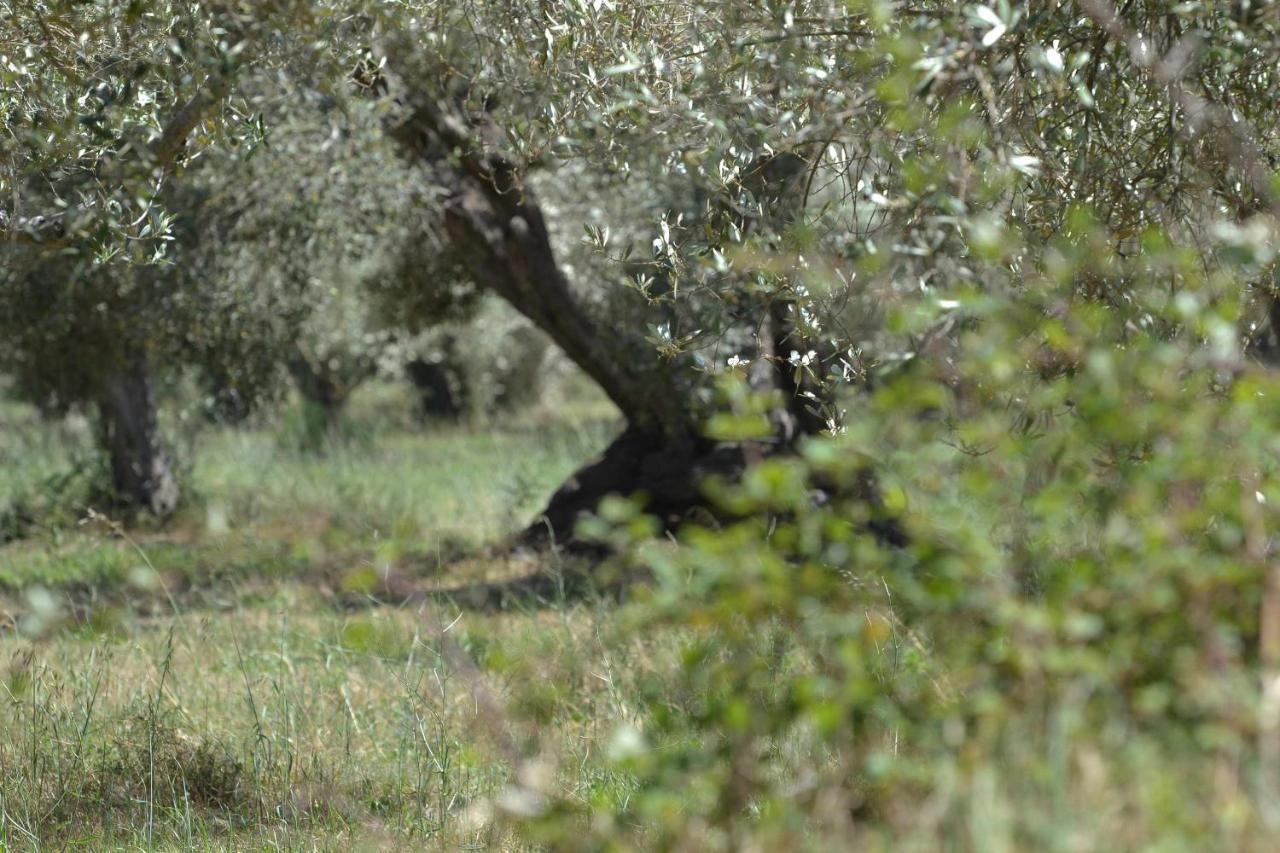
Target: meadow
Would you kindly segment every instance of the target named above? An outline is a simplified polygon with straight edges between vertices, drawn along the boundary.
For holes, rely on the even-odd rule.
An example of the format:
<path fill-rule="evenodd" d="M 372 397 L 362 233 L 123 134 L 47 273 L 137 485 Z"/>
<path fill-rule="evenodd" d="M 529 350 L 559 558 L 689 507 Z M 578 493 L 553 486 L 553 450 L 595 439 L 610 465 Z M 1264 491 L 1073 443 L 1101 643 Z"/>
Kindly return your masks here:
<path fill-rule="evenodd" d="M 625 796 L 625 784 L 591 763 L 627 705 L 612 686 L 605 603 L 524 602 L 500 612 L 467 611 L 434 590 L 528 574 L 535 566 L 502 547 L 502 539 L 528 521 L 548 492 L 608 440 L 616 425 L 609 407 L 590 400 L 559 414 L 529 412 L 513 427 L 417 425 L 408 399 L 389 388 L 374 389 L 357 400 L 343 430 L 319 450 L 296 447 L 289 419 L 251 429 L 205 431 L 190 475 L 196 497 L 182 515 L 162 528 L 125 528 L 84 502 L 91 473 L 74 473 L 90 438 L 82 421 L 44 422 L 24 406 L 6 405 L 0 503 L 43 520 L 0 548 L 0 652 L 6 708 L 0 736 L 0 847 L 14 849 L 92 845 L 314 849 L 417 847 L 425 843 L 489 846 L 501 838 L 484 805 L 507 789 L 506 722 L 489 718 L 475 691 L 510 692 L 512 681 L 544 684 L 542 718 L 555 719 L 562 745 L 583 764 L 572 771 L 582 797 Z"/>

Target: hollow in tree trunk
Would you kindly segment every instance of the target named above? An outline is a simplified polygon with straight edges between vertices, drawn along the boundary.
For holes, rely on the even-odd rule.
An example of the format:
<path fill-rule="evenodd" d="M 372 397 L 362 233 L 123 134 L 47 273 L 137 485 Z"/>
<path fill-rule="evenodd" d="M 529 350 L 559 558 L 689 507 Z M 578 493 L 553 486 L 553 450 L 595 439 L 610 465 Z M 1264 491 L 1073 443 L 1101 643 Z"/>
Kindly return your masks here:
<path fill-rule="evenodd" d="M 158 518 L 166 518 L 175 511 L 180 501 L 181 493 L 170 456 L 160 436 L 154 392 L 147 359 L 143 356 L 136 356 L 130 360 L 128 367 L 108 380 L 98 401 L 102 444 L 108 455 L 114 497 L 123 508 L 148 513 Z"/>

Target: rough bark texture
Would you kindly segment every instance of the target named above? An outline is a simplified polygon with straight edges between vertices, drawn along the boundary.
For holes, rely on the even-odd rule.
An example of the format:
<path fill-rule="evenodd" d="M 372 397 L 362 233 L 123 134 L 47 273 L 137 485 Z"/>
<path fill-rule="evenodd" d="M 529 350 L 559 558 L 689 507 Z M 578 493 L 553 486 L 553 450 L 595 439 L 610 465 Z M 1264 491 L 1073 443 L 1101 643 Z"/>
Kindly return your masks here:
<path fill-rule="evenodd" d="M 597 460 L 584 467 L 553 495 L 545 511 L 523 536 L 527 542 L 569 541 L 579 514 L 592 510 L 607 494 L 647 493 L 649 510 L 666 517 L 695 502 L 699 463 L 710 447 L 699 437 L 690 399 L 670 367 L 655 358 L 638 358 L 626 336 L 600 327 L 574 293 L 555 256 L 543 212 L 531 189 L 522 183 L 518 167 L 493 146 L 482 143 L 479 134 L 431 100 L 421 100 L 391 132 L 409 154 L 436 165 L 447 186 L 445 225 L 473 280 L 497 293 L 536 325 L 603 389 L 628 422 L 626 432 Z M 500 135 L 489 128 L 489 138 Z"/>
<path fill-rule="evenodd" d="M 131 359 L 130 368 L 108 381 L 98 402 L 103 445 L 109 457 L 114 496 L 125 508 L 149 513 L 161 519 L 171 515 L 178 506 L 181 494 L 171 460 L 159 434 L 156 404 L 148 365 L 144 356 Z"/>
<path fill-rule="evenodd" d="M 390 132 L 410 154 L 441 166 L 440 172 L 448 183 L 444 225 L 474 280 L 494 291 L 546 333 L 567 356 L 597 382 L 634 428 L 677 441 L 695 432 L 687 402 L 670 371 L 655 360 L 642 365 L 620 354 L 621 340 L 604 334 L 572 291 L 555 256 L 541 207 L 531 189 L 522 183 L 518 168 L 494 147 L 483 145 L 470 128 L 429 100 L 423 100 Z"/>

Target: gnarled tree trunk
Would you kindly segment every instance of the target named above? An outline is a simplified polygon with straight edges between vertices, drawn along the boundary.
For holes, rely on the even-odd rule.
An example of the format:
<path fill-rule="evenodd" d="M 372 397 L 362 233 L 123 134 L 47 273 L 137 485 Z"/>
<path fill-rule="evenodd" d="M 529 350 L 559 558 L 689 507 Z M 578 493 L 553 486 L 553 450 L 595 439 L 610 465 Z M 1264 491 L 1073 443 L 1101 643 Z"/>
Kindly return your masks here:
<path fill-rule="evenodd" d="M 636 343 L 624 335 L 604 335 L 574 294 L 554 254 L 542 209 L 531 188 L 522 183 L 519 169 L 498 150 L 484 147 L 468 126 L 430 100 L 422 100 L 390 131 L 409 154 L 437 165 L 448 184 L 445 211 L 445 225 L 461 259 L 476 282 L 493 290 L 541 329 L 600 386 L 634 427 L 664 437 L 682 437 L 693 433 L 693 419 L 683 393 L 672 393 L 678 387 L 670 368 L 653 359 L 626 358 L 628 347 Z"/>
<path fill-rule="evenodd" d="M 125 508 L 149 513 L 159 518 L 169 517 L 178 507 L 181 492 L 171 459 L 159 433 L 157 411 L 148 361 L 145 355 L 135 355 L 129 362 L 129 367 L 106 382 L 98 402 L 102 444 L 108 455 L 114 496 Z"/>
<path fill-rule="evenodd" d="M 570 478 L 552 498 L 542 517 L 526 533 L 532 538 L 570 539 L 578 514 L 594 508 L 605 494 L 644 491 L 649 495 L 651 511 L 664 515 L 678 512 L 696 499 L 695 481 L 710 447 L 697 431 L 697 419 L 686 389 L 678 382 L 671 366 L 660 362 L 643 343 L 616 329 L 602 330 L 574 294 L 553 251 L 543 211 L 531 188 L 522 183 L 518 167 L 498 150 L 483 146 L 470 127 L 429 100 L 421 100 L 390 131 L 408 154 L 435 164 L 446 183 L 445 225 L 461 259 L 476 282 L 496 292 L 547 334 L 556 345 L 600 386 L 625 417 L 628 428 L 601 457 Z"/>
<path fill-rule="evenodd" d="M 643 493 L 648 497 L 647 509 L 672 526 L 689 510 L 704 503 L 698 484 L 708 473 L 735 473 L 744 467 L 748 456 L 760 456 L 764 448 L 717 444 L 703 435 L 691 385 L 681 380 L 676 367 L 659 359 L 635 328 L 602 327 L 574 294 L 553 252 L 543 211 L 532 189 L 523 183 L 519 167 L 491 142 L 501 131 L 491 126 L 477 130 L 434 100 L 407 94 L 408 112 L 387 129 L 409 156 L 431 164 L 446 191 L 443 218 L 452 242 L 476 283 L 497 293 L 541 329 L 579 367 L 598 383 L 626 419 L 626 429 L 600 457 L 577 472 L 553 495 L 545 511 L 525 533 L 526 541 L 570 540 L 579 515 L 594 510 L 605 495 Z M 772 333 L 779 344 L 793 332 L 793 318 L 780 317 Z M 801 414 L 784 418 L 800 431 L 815 427 L 815 418 Z M 795 162 L 780 170 L 786 183 L 795 181 Z M 777 376 L 774 386 L 796 395 L 799 390 Z M 783 406 L 792 411 L 798 401 L 791 398 Z"/>

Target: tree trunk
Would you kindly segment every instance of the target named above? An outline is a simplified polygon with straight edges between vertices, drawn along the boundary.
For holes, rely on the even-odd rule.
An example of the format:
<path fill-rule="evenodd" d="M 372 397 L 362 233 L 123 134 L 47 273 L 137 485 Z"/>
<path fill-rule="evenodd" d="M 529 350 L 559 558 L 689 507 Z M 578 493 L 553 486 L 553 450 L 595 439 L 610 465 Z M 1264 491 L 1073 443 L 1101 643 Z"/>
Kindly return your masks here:
<path fill-rule="evenodd" d="M 237 426 L 247 421 L 253 412 L 253 401 L 237 387 L 237 380 L 229 371 L 220 367 L 206 370 L 204 377 L 204 385 L 209 395 L 209 404 L 205 413 L 208 420 L 214 424 Z"/>
<path fill-rule="evenodd" d="M 436 164 L 446 183 L 445 224 L 460 259 L 476 283 L 493 290 L 538 327 L 602 388 L 634 428 L 665 438 L 680 439 L 695 433 L 693 415 L 671 367 L 653 358 L 635 357 L 653 352 L 644 342 L 612 328 L 606 336 L 573 292 L 555 256 L 542 209 L 531 188 L 522 183 L 518 167 L 495 148 L 482 146 L 472 129 L 428 99 L 423 101 L 389 131 L 409 155 Z"/>
<path fill-rule="evenodd" d="M 810 350 L 809 343 L 799 332 L 797 321 L 798 307 L 794 301 L 778 294 L 771 299 L 767 308 L 766 330 L 770 339 L 768 347 L 774 361 L 773 377 L 784 404 L 773 416 L 785 440 L 798 436 L 818 434 L 828 427 L 820 411 L 820 406 L 825 400 L 825 391 L 816 377 L 821 369 L 822 356 L 816 349 L 826 349 L 819 344 Z M 793 351 L 801 356 L 798 363 L 793 363 L 790 355 Z"/>
<path fill-rule="evenodd" d="M 288 360 L 288 368 L 303 399 L 321 414 L 323 429 L 319 432 L 330 433 L 336 429 L 347 402 L 356 388 L 374 372 L 372 366 L 360 365 L 352 369 L 349 377 L 342 377 L 327 365 L 300 354 Z"/>
<path fill-rule="evenodd" d="M 831 403 L 820 379 L 826 346 L 808 339 L 800 325 L 800 307 L 788 285 L 780 285 L 763 306 L 760 347 L 761 356 L 771 362 L 773 369 L 768 379 L 781 396 L 783 405 L 772 414 L 775 425 L 784 441 L 789 442 L 801 435 L 814 435 L 823 432 L 828 425 L 821 413 L 822 405 Z M 746 195 L 749 207 L 735 206 L 740 230 L 745 235 L 778 236 L 801 216 L 806 203 L 804 187 L 812 165 L 803 157 L 793 152 L 781 152 L 760 157 L 741 179 L 738 188 Z M 793 352 L 799 356 L 794 362 L 790 356 Z"/>
<path fill-rule="evenodd" d="M 603 389 L 627 421 L 627 429 L 601 457 L 578 472 L 553 496 L 545 511 L 525 533 L 527 540 L 570 540 L 578 515 L 592 509 L 608 494 L 644 491 L 649 497 L 649 510 L 665 516 L 693 500 L 698 466 L 693 463 L 710 449 L 696 428 L 697 419 L 687 390 L 677 379 L 672 366 L 657 360 L 650 347 L 628 330 L 602 329 L 573 292 L 555 256 L 542 209 L 531 188 L 522 184 L 518 167 L 495 148 L 482 146 L 470 127 L 426 99 L 389 130 L 408 155 L 436 165 L 448 192 L 444 208 L 445 224 L 458 255 L 477 284 L 490 288 L 536 325 Z"/>
<path fill-rule="evenodd" d="M 98 403 L 102 442 L 109 458 L 114 498 L 128 509 L 145 512 L 162 519 L 172 514 L 178 506 L 181 493 L 171 460 L 159 434 L 157 412 L 149 366 L 145 356 L 134 356 L 128 369 L 108 380 Z"/>
<path fill-rule="evenodd" d="M 646 509 L 673 527 L 688 510 L 704 504 L 698 484 L 707 474 L 741 472 L 748 456 L 762 455 L 762 447 L 716 445 L 700 432 L 701 416 L 689 382 L 682 381 L 676 366 L 659 359 L 635 324 L 602 326 L 575 295 L 554 255 L 542 209 L 532 189 L 522 182 L 520 169 L 491 142 L 502 134 L 491 124 L 477 130 L 430 98 L 418 98 L 403 117 L 387 129 L 408 156 L 430 163 L 444 187 L 444 223 L 459 257 L 478 286 L 490 288 L 535 324 L 605 391 L 627 421 L 625 432 L 597 459 L 578 471 L 554 494 L 541 516 L 524 532 L 526 542 L 571 541 L 577 519 L 610 494 L 646 494 Z M 794 185 L 798 164 L 789 159 L 781 163 L 762 162 L 761 175 L 767 179 L 775 172 Z M 813 425 L 813 417 L 800 417 L 799 430 Z M 758 194 L 758 198 L 786 194 L 785 188 Z M 775 336 L 785 337 L 793 326 L 772 329 Z"/>
<path fill-rule="evenodd" d="M 446 369 L 440 364 L 420 358 L 416 358 L 406 364 L 405 369 L 407 375 L 419 393 L 421 411 L 424 417 L 437 417 L 457 420 L 463 413 L 463 406 L 453 388 Z"/>

